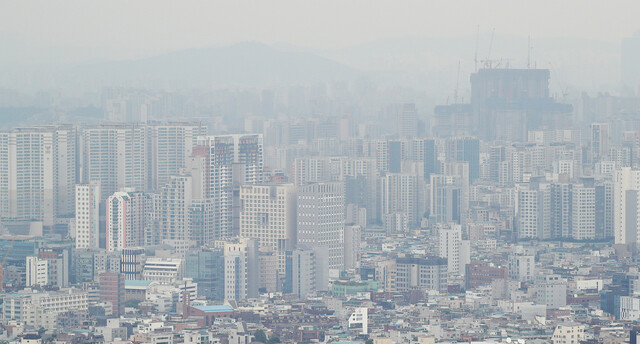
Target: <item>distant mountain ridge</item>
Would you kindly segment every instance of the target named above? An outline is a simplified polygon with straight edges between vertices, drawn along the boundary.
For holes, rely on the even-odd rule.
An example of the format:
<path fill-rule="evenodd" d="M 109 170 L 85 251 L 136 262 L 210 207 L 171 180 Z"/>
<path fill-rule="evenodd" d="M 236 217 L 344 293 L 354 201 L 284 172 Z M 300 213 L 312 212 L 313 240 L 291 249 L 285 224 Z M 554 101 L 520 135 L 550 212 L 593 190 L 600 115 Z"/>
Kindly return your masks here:
<path fill-rule="evenodd" d="M 285 52 L 264 44 L 255 42 L 245 42 L 222 47 L 183 50 L 137 60 L 118 61 L 83 65 L 66 70 L 63 77 L 69 77 L 76 80 L 83 79 L 99 80 L 102 84 L 125 85 L 141 80 L 151 80 L 158 83 L 176 83 L 194 87 L 205 87 L 229 85 L 250 86 L 269 84 L 290 84 L 306 82 L 327 81 L 338 79 L 351 78 L 361 73 L 356 69 L 308 52 Z"/>

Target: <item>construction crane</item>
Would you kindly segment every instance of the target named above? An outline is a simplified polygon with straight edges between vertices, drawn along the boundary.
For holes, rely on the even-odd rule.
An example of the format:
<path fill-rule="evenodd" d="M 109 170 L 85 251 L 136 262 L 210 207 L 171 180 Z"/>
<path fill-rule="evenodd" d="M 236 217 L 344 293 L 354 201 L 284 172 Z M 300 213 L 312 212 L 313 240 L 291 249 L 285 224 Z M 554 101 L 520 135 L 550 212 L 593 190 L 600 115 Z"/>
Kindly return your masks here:
<path fill-rule="evenodd" d="M 460 61 L 458 61 L 457 72 L 455 89 L 454 90 L 454 104 L 458 104 L 458 93 L 459 87 L 460 69 Z"/>
<path fill-rule="evenodd" d="M 566 98 L 568 94 L 568 88 L 565 82 L 563 82 L 558 74 L 551 61 L 549 61 L 550 72 L 555 80 L 560 92 L 562 98 L 559 100 L 563 102 L 566 101 Z"/>
<path fill-rule="evenodd" d="M 10 244 L 5 254 L 1 263 L 0 264 L 0 292 L 4 292 L 4 267 L 8 256 L 13 246 L 16 239 L 16 238 L 17 237 L 13 236 Z"/>
<path fill-rule="evenodd" d="M 478 53 L 480 34 L 480 27 L 478 24 L 477 29 L 476 44 L 475 48 L 474 59 L 474 69 L 476 73 L 478 70 Z"/>

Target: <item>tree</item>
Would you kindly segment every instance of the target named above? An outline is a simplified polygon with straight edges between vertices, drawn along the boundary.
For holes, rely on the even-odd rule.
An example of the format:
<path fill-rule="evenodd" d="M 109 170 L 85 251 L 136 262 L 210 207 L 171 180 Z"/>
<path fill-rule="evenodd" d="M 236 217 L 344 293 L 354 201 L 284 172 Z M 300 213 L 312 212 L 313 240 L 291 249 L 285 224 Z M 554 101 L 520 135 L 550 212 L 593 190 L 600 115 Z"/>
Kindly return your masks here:
<path fill-rule="evenodd" d="M 267 343 L 267 338 L 265 333 L 263 330 L 259 329 L 254 333 L 254 337 L 255 341 L 265 343 Z"/>
<path fill-rule="evenodd" d="M 268 344 L 274 344 L 279 343 L 281 342 L 279 338 L 280 337 L 276 337 L 278 336 L 275 336 L 275 335 L 270 338 L 269 337 Z"/>

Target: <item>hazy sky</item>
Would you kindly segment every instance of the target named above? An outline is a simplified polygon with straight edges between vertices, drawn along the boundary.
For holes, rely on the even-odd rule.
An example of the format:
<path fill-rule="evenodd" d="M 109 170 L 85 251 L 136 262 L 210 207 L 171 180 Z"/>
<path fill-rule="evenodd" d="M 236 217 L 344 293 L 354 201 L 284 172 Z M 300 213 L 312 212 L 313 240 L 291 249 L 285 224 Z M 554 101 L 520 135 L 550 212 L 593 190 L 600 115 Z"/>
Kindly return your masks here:
<path fill-rule="evenodd" d="M 161 1 L 157 0 L 77 1 L 62 0 L 22 1 L 0 0 L 0 33 L 30 46 L 92 49 L 108 58 L 138 56 L 185 48 L 218 45 L 241 41 L 254 40 L 269 43 L 288 43 L 315 48 L 332 49 L 384 37 L 403 36 L 420 36 L 443 37 L 475 34 L 477 24 L 484 32 L 495 28 L 496 33 L 540 37 L 577 37 L 616 42 L 639 29 L 640 0 L 605 1 L 585 0 L 537 0 L 533 1 L 499 0 L 381 1 L 377 0 L 359 1 L 332 0 L 316 1 L 295 0 L 241 1 Z"/>

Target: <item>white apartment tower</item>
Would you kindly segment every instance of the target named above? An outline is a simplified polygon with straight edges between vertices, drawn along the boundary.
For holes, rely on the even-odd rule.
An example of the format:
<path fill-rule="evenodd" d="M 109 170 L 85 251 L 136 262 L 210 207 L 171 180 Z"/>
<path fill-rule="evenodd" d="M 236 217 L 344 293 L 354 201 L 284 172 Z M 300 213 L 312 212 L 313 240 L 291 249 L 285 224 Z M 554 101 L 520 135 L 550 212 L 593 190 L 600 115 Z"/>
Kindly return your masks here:
<path fill-rule="evenodd" d="M 627 244 L 638 243 L 639 235 L 638 226 L 640 223 L 640 170 L 633 170 L 629 167 L 624 167 L 614 172 L 614 236 L 616 244 Z"/>
<path fill-rule="evenodd" d="M 145 244 L 144 240 L 146 228 L 149 221 L 149 217 L 151 213 L 151 200 L 149 196 L 141 192 L 137 192 L 130 189 L 125 189 L 111 195 L 106 202 L 106 249 L 109 251 L 121 250 L 128 247 L 132 247 L 141 246 Z"/>
<path fill-rule="evenodd" d="M 591 123 L 591 148 L 592 160 L 595 162 L 600 161 L 604 161 L 608 160 L 609 156 L 609 132 L 610 132 L 608 123 Z"/>
<path fill-rule="evenodd" d="M 332 183 L 316 183 L 298 187 L 297 212 L 297 243 L 312 248 L 323 247 L 327 249 L 328 257 L 317 257 L 328 262 L 328 268 L 342 270 L 344 266 L 344 237 L 345 215 L 345 194 L 344 183 L 336 182 Z"/>
<path fill-rule="evenodd" d="M 171 176 L 179 174 L 180 170 L 185 167 L 186 162 L 197 142 L 197 137 L 207 135 L 207 127 L 198 122 L 170 122 L 166 123 L 150 124 L 151 154 L 151 188 L 154 190 L 160 190 L 164 185 L 170 181 Z"/>
<path fill-rule="evenodd" d="M 52 125 L 35 127 L 17 128 L 6 131 L 0 131 L 0 218 L 10 219 L 43 221 L 45 226 L 52 226 L 56 217 L 63 215 L 68 215 L 74 213 L 74 189 L 76 182 L 76 128 L 70 125 Z"/>
<path fill-rule="evenodd" d="M 160 193 L 155 196 L 154 202 L 154 222 L 159 241 L 170 245 L 183 246 L 191 239 L 190 230 L 190 210 L 192 202 L 192 178 L 187 175 L 181 175 L 179 176 L 171 176 L 167 182 L 161 189 Z M 183 245 L 178 244 L 180 241 Z"/>
<path fill-rule="evenodd" d="M 571 226 L 572 230 L 571 237 L 576 240 L 592 240 L 596 238 L 596 188 L 575 184 L 572 189 L 572 207 Z"/>
<path fill-rule="evenodd" d="M 248 238 L 239 238 L 234 241 L 224 242 L 224 298 L 227 300 L 235 300 L 237 301 L 258 296 L 258 263 L 258 244 L 256 240 Z"/>
<path fill-rule="evenodd" d="M 241 237 L 252 238 L 257 240 L 259 247 L 273 250 L 279 253 L 279 260 L 278 269 L 283 275 L 285 271 L 285 252 L 293 248 L 296 241 L 296 190 L 293 184 L 283 184 L 279 185 L 245 185 L 240 187 L 240 196 L 239 233 Z"/>
<path fill-rule="evenodd" d="M 149 191 L 150 171 L 150 131 L 147 126 L 135 123 L 120 123 L 116 124 L 104 124 L 83 128 L 81 137 L 82 143 L 82 181 L 86 183 L 90 181 L 101 182 L 101 200 L 105 199 L 116 192 L 126 187 L 142 191 Z"/>
<path fill-rule="evenodd" d="M 263 181 L 263 140 L 261 134 L 238 134 L 233 135 L 203 136 L 198 138 L 198 146 L 194 148 L 193 155 L 204 158 L 204 198 L 213 200 L 214 224 L 214 230 L 222 237 L 230 237 L 233 233 L 233 193 L 234 181 L 241 184 L 257 184 Z"/>
<path fill-rule="evenodd" d="M 420 215 L 418 209 L 418 194 L 418 176 L 409 174 L 388 174 L 380 178 L 379 190 L 380 198 L 379 204 L 380 210 L 380 216 L 383 220 L 388 214 L 401 213 L 405 214 L 410 227 L 414 228 L 419 222 Z"/>
<path fill-rule="evenodd" d="M 517 205 L 516 209 L 517 235 L 518 239 L 533 239 L 538 238 L 539 228 L 541 219 L 539 215 L 540 214 L 539 201 L 539 191 L 534 189 L 524 188 L 519 188 L 517 191 Z"/>
<path fill-rule="evenodd" d="M 76 238 L 75 236 L 76 245 L 76 249 L 99 248 L 100 200 L 101 191 L 99 182 L 94 182 L 87 184 L 77 184 L 75 190 L 76 190 L 75 199 L 75 207 L 76 211 L 75 218 Z"/>
<path fill-rule="evenodd" d="M 453 223 L 438 225 L 439 241 L 439 257 L 447 259 L 447 270 L 450 275 L 464 276 L 466 264 L 470 264 L 470 244 L 468 240 L 462 240 L 462 230 L 460 225 Z"/>

